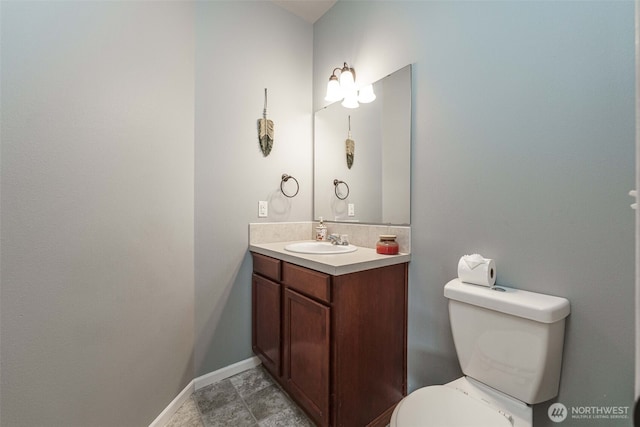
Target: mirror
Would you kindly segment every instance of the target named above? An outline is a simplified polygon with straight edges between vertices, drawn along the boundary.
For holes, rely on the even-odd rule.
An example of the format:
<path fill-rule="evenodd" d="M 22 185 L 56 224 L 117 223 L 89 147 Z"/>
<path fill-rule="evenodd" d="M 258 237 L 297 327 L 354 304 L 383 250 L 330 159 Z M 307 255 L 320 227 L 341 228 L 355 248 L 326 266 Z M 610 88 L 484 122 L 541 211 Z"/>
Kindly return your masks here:
<path fill-rule="evenodd" d="M 372 84 L 377 98 L 369 104 L 360 104 L 359 108 L 349 109 L 336 102 L 315 113 L 314 158 L 314 217 L 317 221 L 321 216 L 327 221 L 401 225 L 410 225 L 411 87 L 411 64 Z M 351 168 L 347 163 L 347 138 L 353 142 L 353 154 Z"/>

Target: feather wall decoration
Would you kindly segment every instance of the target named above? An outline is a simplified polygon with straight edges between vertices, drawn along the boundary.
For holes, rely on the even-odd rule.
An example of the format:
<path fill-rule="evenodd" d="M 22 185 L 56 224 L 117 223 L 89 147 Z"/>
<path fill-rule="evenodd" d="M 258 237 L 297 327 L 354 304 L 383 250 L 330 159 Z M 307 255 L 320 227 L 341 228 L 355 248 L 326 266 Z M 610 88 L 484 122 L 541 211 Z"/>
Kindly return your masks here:
<path fill-rule="evenodd" d="M 351 169 L 354 161 L 355 147 L 355 142 L 352 138 L 351 132 L 351 128 L 350 115 L 348 117 L 348 136 L 345 142 L 346 148 L 346 159 L 348 168 Z"/>
<path fill-rule="evenodd" d="M 264 157 L 268 156 L 273 146 L 274 138 L 274 124 L 272 120 L 267 119 L 267 88 L 265 88 L 265 98 L 264 103 L 263 118 L 258 120 L 258 132 L 260 147 Z"/>

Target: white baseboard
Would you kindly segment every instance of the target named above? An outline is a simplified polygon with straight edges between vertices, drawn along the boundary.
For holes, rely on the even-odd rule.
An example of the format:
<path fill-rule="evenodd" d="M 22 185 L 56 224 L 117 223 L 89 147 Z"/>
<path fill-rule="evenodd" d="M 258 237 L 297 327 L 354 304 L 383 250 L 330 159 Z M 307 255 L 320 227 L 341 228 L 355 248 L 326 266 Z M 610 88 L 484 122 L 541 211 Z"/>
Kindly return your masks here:
<path fill-rule="evenodd" d="M 209 385 L 225 379 L 244 371 L 255 367 L 261 364 L 260 360 L 255 356 L 250 358 L 201 376 L 194 379 L 195 390 L 198 390 Z"/>
<path fill-rule="evenodd" d="M 196 378 L 189 383 L 158 416 L 148 427 L 163 427 L 167 424 L 182 405 L 195 391 L 230 377 L 246 370 L 251 369 L 261 364 L 260 360 L 255 356 Z"/>
<path fill-rule="evenodd" d="M 149 427 L 163 427 L 170 421 L 173 416 L 187 399 L 192 395 L 195 390 L 194 385 L 194 379 L 169 403 L 169 404 L 157 417 L 150 425 Z"/>

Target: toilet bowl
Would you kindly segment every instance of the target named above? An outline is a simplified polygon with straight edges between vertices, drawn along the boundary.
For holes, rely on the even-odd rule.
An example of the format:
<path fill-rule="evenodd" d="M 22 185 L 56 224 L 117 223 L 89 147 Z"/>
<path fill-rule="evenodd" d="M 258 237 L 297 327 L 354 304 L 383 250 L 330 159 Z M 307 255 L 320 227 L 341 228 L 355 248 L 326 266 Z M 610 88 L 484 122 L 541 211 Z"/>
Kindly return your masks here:
<path fill-rule="evenodd" d="M 532 405 L 551 399 L 558 394 L 564 337 L 565 318 L 570 314 L 569 301 L 564 298 L 546 295 L 505 287 L 486 287 L 463 283 L 456 278 L 445 285 L 444 294 L 449 300 L 449 315 L 456 352 L 464 376 L 447 384 L 420 388 L 402 399 L 393 411 L 390 427 L 532 427 Z"/>
<path fill-rule="evenodd" d="M 415 391 L 407 396 L 396 406 L 391 418 L 390 427 L 425 427 L 429 426 L 440 427 L 532 427 L 532 407 L 492 389 L 485 385 L 467 377 L 463 377 L 447 384 L 424 387 Z"/>

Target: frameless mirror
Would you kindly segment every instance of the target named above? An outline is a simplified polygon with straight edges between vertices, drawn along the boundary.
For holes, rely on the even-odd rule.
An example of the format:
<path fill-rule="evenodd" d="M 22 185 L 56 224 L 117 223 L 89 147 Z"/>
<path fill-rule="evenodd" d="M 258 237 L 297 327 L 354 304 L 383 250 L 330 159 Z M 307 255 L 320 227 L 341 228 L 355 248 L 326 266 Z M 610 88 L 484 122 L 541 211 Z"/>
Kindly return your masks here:
<path fill-rule="evenodd" d="M 411 90 L 411 64 L 377 81 L 373 86 L 376 98 L 372 103 L 360 104 L 359 108 L 349 109 L 336 102 L 315 113 L 314 158 L 314 216 L 316 220 L 322 217 L 328 221 L 402 225 L 410 225 Z M 352 165 L 348 167 L 347 148 L 352 148 Z"/>

